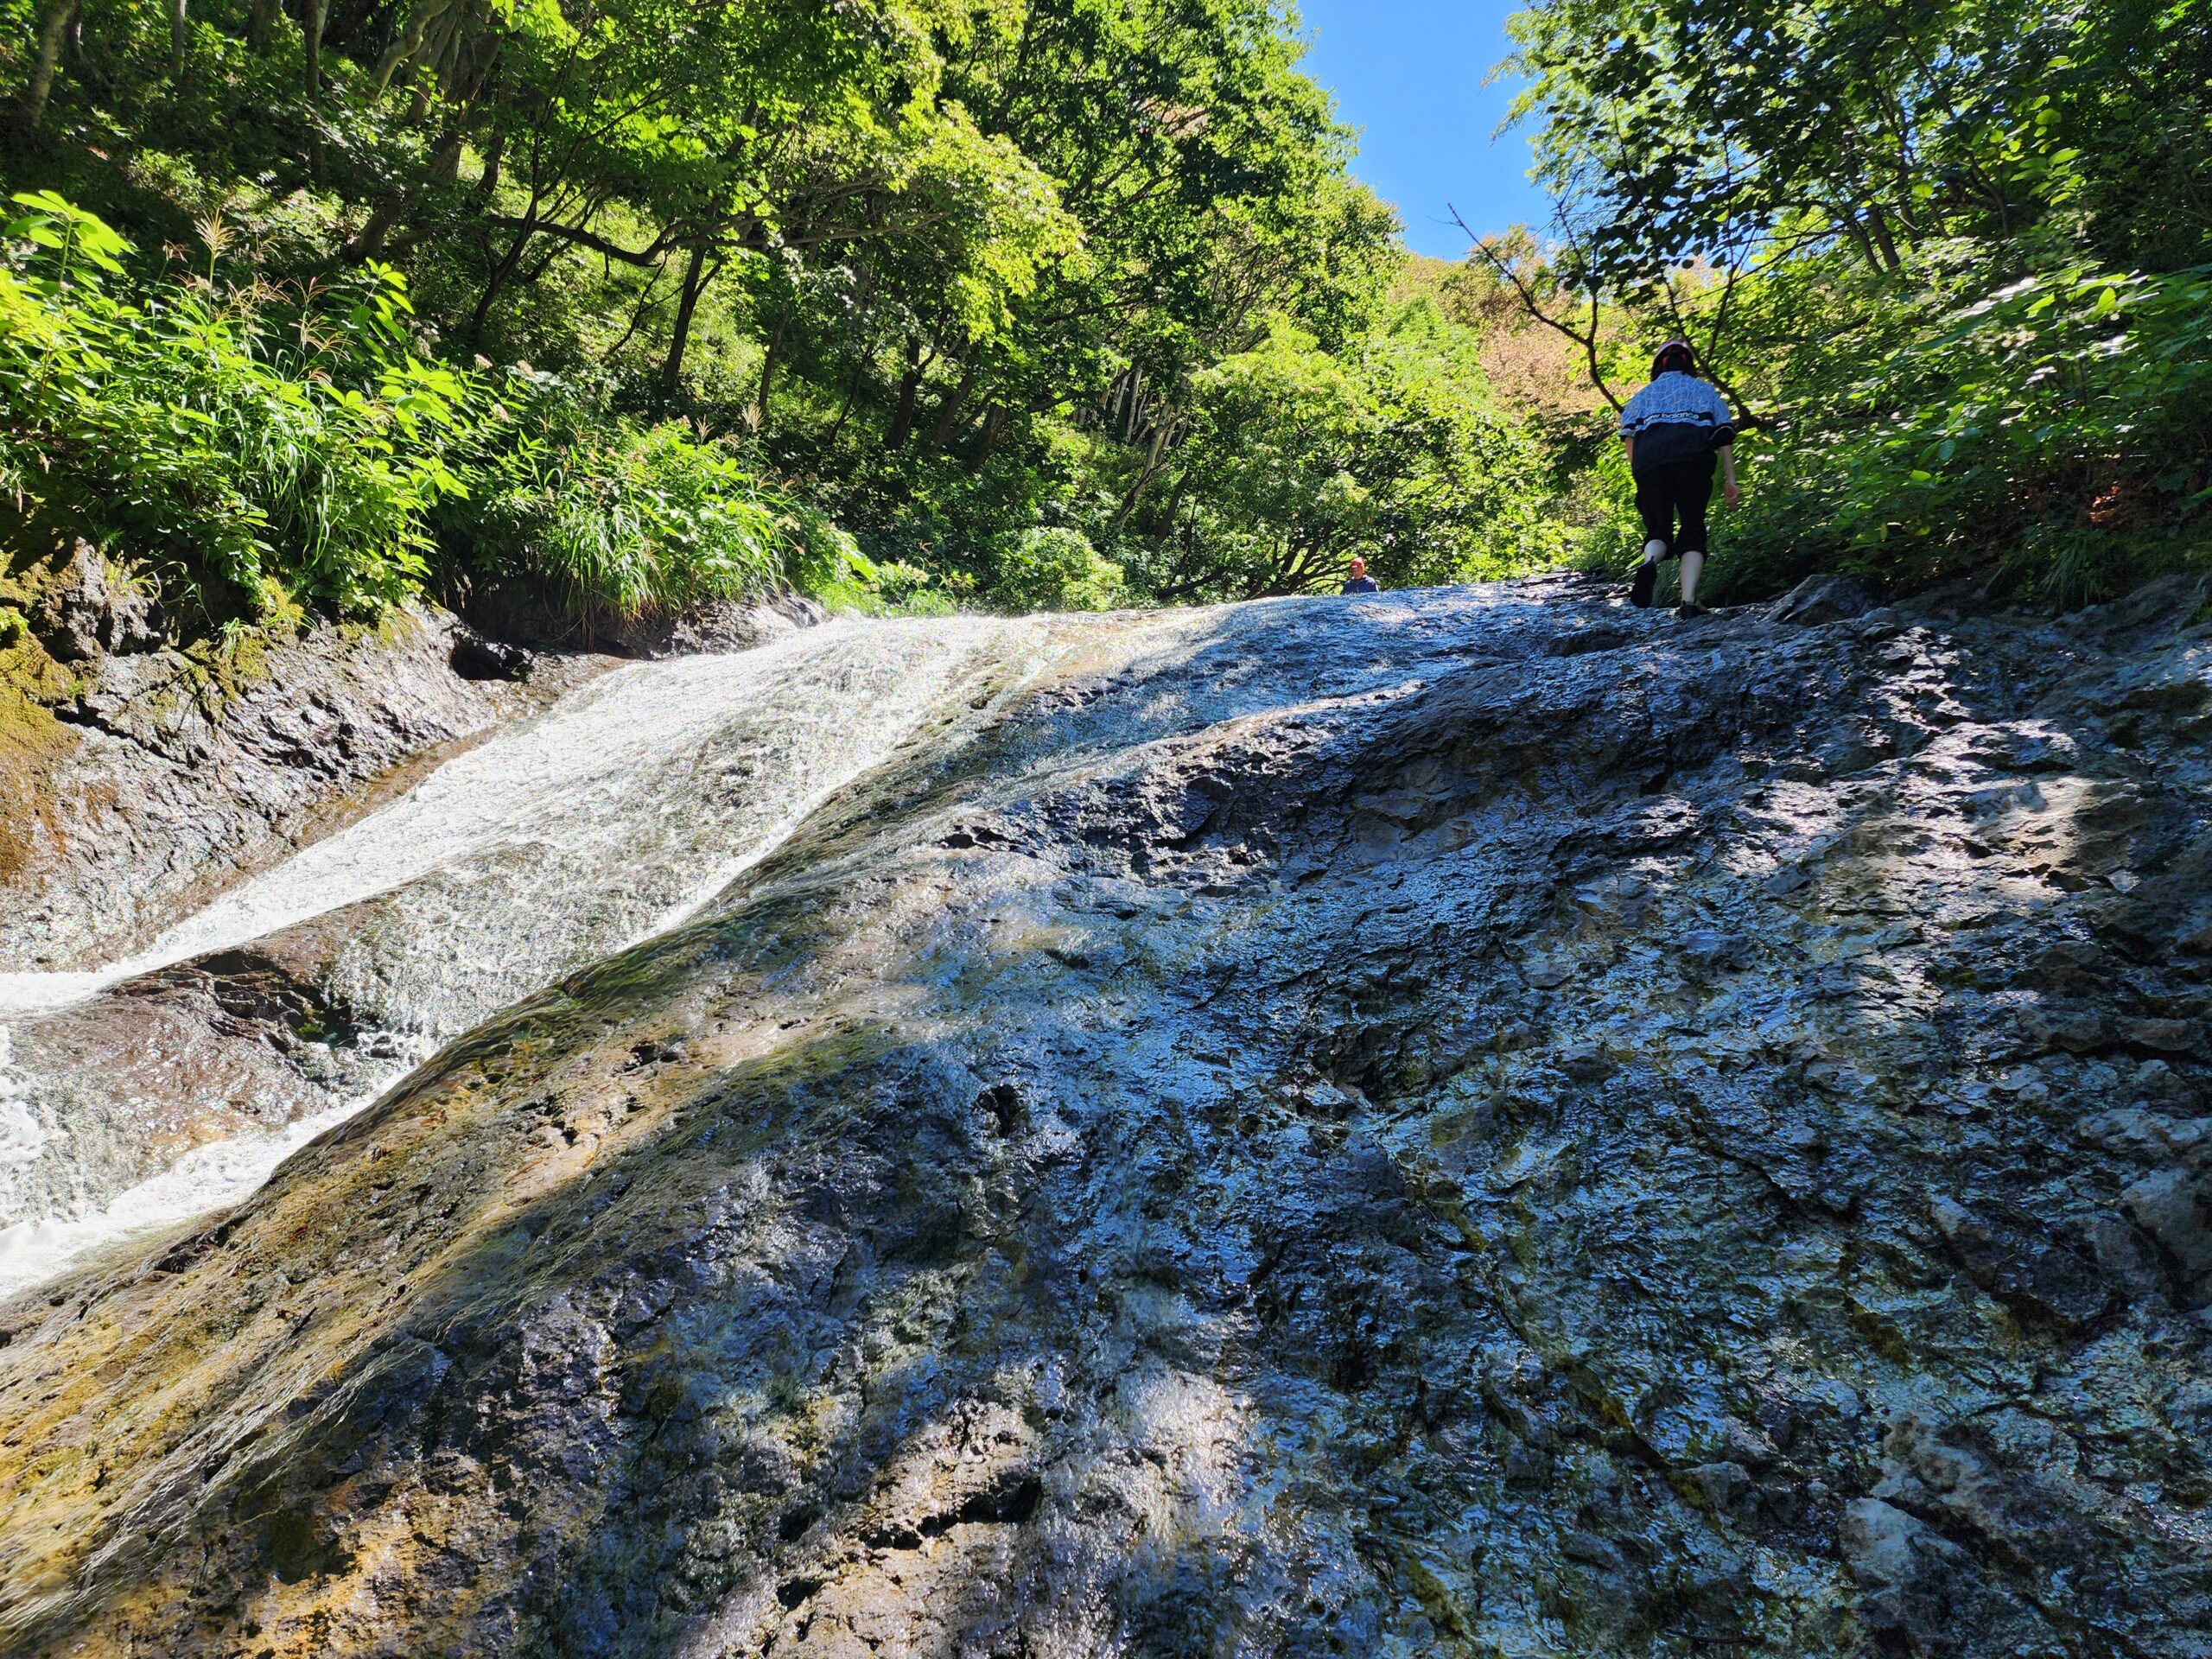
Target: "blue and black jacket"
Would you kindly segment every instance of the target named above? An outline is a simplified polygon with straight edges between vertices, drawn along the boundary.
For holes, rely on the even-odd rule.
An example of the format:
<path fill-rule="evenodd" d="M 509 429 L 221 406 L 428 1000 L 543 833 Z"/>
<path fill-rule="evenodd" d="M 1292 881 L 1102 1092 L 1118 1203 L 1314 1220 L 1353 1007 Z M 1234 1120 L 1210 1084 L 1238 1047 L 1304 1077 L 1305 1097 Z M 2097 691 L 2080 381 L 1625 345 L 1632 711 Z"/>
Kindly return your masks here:
<path fill-rule="evenodd" d="M 1683 371 L 1671 370 L 1660 375 L 1632 397 L 1621 414 L 1620 434 L 1636 439 L 1631 466 L 1637 470 L 1709 455 L 1732 443 L 1735 435 L 1734 416 L 1725 398 L 1709 384 Z"/>

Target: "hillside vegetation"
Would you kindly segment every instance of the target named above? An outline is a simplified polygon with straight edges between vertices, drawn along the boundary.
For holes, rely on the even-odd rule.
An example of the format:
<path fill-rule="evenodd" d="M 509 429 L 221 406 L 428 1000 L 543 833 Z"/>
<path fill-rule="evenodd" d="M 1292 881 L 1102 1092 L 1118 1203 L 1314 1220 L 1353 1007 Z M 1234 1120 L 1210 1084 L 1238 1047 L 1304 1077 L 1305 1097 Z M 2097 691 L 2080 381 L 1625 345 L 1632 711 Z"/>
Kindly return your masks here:
<path fill-rule="evenodd" d="M 43 537 L 86 532 L 124 551 L 210 620 L 269 615 L 292 603 L 371 608 L 410 588 L 529 585 L 588 617 L 783 582 L 888 605 L 1086 604 L 1240 596 L 1332 584 L 1356 551 L 1400 582 L 1503 572 L 1558 556 L 1541 437 L 1492 396 L 1471 334 L 1427 298 L 1391 299 L 1400 261 L 1391 214 L 1345 175 L 1350 138 L 1299 64 L 1295 21 L 1263 0 L 870 0 L 835 7 L 771 0 L 556 4 L 537 0 L 178 0 L 166 9 L 86 0 L 11 0 L 16 121 L 6 171 L 17 195 L 4 288 L 8 483 Z"/>
<path fill-rule="evenodd" d="M 0 481 L 12 506 L 0 629 L 19 632 L 41 571 L 82 536 L 162 597 L 172 628 L 197 634 L 316 611 L 361 614 L 419 590 L 580 626 L 779 586 L 908 610 L 1199 601 L 1332 588 L 1355 553 L 1395 585 L 1618 560 L 1633 539 L 1608 417 L 1657 336 L 1687 331 L 1750 416 L 1751 507 L 1723 536 L 1716 590 L 1745 597 L 1837 563 L 1890 586 L 1988 577 L 2064 604 L 2204 555 L 2212 442 L 2212 52 L 2205 0 L 2045 12 L 2015 1 L 1923 7 L 1544 0 L 1514 25 L 1557 223 L 1484 244 L 1463 268 L 1407 257 L 1390 212 L 1347 175 L 1351 137 L 1301 67 L 1298 18 L 1268 0 L 0 0 L 0 68 L 14 94 L 0 175 L 15 202 L 0 266 Z"/>
<path fill-rule="evenodd" d="M 1853 0 L 1541 0 L 1513 21 L 1541 172 L 1560 207 L 1546 244 L 1479 249 L 1624 396 L 1656 338 L 1686 334 L 1758 426 L 1746 516 L 1721 541 L 1720 587 L 1769 589 L 1809 569 L 1841 566 L 1894 588 L 1970 577 L 2033 601 L 2075 605 L 2174 566 L 2204 568 L 2212 529 L 2212 7 L 2203 0 L 2104 0 L 2060 9 L 2016 0 L 1944 0 L 1905 8 Z"/>

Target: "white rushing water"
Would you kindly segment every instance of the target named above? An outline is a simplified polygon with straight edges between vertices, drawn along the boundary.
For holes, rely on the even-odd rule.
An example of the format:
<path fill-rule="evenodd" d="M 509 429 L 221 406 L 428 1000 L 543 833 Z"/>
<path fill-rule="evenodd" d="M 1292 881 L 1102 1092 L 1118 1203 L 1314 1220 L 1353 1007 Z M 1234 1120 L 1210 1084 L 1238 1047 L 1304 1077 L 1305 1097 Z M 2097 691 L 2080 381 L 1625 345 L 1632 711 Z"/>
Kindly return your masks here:
<path fill-rule="evenodd" d="M 358 1107 L 438 1044 L 574 969 L 678 925 L 783 841 L 830 795 L 881 763 L 931 719 L 964 708 L 985 683 L 1005 683 L 1042 664 L 1047 631 L 1022 621 L 966 619 L 912 623 L 837 621 L 748 652 L 626 666 L 573 692 L 540 717 L 453 759 L 401 798 L 219 898 L 129 958 L 88 974 L 0 974 L 0 1015 L 28 1039 L 40 1019 L 97 997 L 120 981 L 318 920 L 334 935 L 321 988 L 382 1035 L 381 1060 L 359 1071 L 344 1098 L 302 1120 L 192 1149 L 151 1173 L 119 1168 L 103 1181 L 86 1100 L 95 1094 L 108 1142 L 119 1109 L 174 1121 L 194 1103 L 115 1101 L 99 1078 L 39 1076 L 0 1023 L 0 1173 L 17 1176 L 14 1224 L 0 1228 L 0 1290 L 41 1280 L 88 1249 L 237 1201 L 307 1139 Z M 21 1193 L 72 1192 L 42 1209 Z"/>

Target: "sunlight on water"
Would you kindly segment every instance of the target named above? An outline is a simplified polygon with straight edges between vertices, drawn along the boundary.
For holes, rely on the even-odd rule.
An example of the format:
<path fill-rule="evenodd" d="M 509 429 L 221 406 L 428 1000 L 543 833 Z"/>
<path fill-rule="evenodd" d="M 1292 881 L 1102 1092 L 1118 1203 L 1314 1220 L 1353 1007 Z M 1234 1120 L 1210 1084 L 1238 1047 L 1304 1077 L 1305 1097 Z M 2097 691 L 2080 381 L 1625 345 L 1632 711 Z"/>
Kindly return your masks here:
<path fill-rule="evenodd" d="M 38 1280 L 97 1245 L 237 1201 L 311 1135 L 356 1110 L 435 1045 L 576 968 L 683 922 L 779 844 L 827 797 L 883 762 L 926 724 L 1043 665 L 1050 632 L 1039 623 L 980 618 L 907 622 L 837 621 L 749 652 L 629 665 L 576 690 L 537 719 L 454 758 L 393 803 L 218 899 L 129 958 L 92 973 L 0 975 L 0 1007 L 23 1036 L 125 979 L 316 922 L 330 933 L 317 977 L 363 1028 L 391 1033 L 380 1060 L 363 1065 L 307 1120 L 188 1150 L 167 1166 L 120 1164 L 106 1170 L 75 1132 L 89 1092 L 107 1116 L 176 1113 L 177 1102 L 130 1099 L 100 1077 L 39 1077 L 5 1025 L 0 1031 L 0 1289 Z"/>

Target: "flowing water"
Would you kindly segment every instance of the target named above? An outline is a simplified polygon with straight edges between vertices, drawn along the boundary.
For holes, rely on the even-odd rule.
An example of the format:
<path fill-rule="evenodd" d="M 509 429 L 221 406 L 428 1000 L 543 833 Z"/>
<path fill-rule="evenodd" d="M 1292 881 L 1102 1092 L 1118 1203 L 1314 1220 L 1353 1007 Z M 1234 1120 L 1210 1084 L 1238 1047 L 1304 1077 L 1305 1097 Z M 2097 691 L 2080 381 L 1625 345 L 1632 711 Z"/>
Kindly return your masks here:
<path fill-rule="evenodd" d="M 1899 606 L 1814 626 L 1742 610 L 1688 624 L 1561 579 L 1158 615 L 845 629 L 759 658 L 635 671 L 557 707 L 165 943 L 207 953 L 7 1023 L 52 1212 L 95 1221 L 62 1175 L 132 1172 L 140 1211 L 245 1201 L 0 1309 L 0 1652 L 29 1659 L 544 1652 L 616 1659 L 880 1653 L 1533 1655 L 2212 1658 L 2212 627 L 2191 585 L 2062 622 Z M 275 1154 L 480 1011 L 672 918 L 766 849 L 686 925 L 472 1033 L 264 1179 Z"/>
<path fill-rule="evenodd" d="M 0 1289 L 41 1280 L 86 1251 L 236 1201 L 296 1147 L 358 1108 L 437 1045 L 575 968 L 679 924 L 770 851 L 830 793 L 1035 671 L 1052 647 L 1045 625 L 979 619 L 920 623 L 836 622 L 756 651 L 629 666 L 580 689 L 537 720 L 454 759 L 396 802 L 207 906 L 132 957 L 94 973 L 0 975 Z M 237 1027 L 221 1009 L 156 995 L 186 965 L 246 947 L 276 955 L 345 1020 L 336 1043 Z"/>

